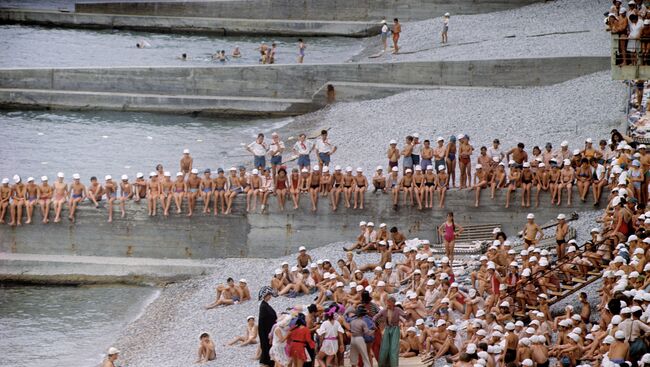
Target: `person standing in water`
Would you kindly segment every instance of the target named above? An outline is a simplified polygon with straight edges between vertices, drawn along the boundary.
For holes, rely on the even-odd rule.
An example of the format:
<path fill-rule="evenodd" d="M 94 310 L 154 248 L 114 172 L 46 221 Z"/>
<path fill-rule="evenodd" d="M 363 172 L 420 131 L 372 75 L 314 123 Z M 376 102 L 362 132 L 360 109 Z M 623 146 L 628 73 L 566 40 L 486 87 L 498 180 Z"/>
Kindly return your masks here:
<path fill-rule="evenodd" d="M 299 44 L 298 45 L 299 52 L 298 63 L 303 63 L 304 59 L 306 46 L 302 38 L 298 39 Z"/>
<path fill-rule="evenodd" d="M 445 254 L 449 259 L 451 264 L 453 263 L 455 242 L 456 237 L 462 233 L 464 229 L 460 225 L 456 225 L 454 221 L 454 217 L 453 212 L 448 212 L 446 221 L 438 228 L 439 234 L 443 237 L 443 241 L 445 249 Z"/>

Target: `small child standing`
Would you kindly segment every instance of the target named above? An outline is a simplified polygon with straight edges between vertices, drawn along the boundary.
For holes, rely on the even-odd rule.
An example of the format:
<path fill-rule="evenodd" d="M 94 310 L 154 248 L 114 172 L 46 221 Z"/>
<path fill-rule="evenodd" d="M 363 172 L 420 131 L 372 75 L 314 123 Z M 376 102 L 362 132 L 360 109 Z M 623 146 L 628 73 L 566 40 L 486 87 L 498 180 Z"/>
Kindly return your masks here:
<path fill-rule="evenodd" d="M 443 21 L 443 26 L 441 35 L 442 39 L 442 44 L 446 44 L 448 42 L 448 38 L 447 35 L 449 26 L 450 12 L 449 14 L 448 12 L 444 14 Z"/>

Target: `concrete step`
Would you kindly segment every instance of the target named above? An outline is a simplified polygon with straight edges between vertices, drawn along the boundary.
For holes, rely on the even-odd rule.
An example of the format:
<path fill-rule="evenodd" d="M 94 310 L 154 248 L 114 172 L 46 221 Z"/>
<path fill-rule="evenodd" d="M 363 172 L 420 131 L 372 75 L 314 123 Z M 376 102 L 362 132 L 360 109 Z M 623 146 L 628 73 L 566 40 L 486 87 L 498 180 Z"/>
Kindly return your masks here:
<path fill-rule="evenodd" d="M 57 109 L 88 110 L 109 110 L 132 111 L 187 113 L 199 112 L 203 114 L 261 116 L 292 116 L 314 111 L 311 100 L 305 99 L 272 98 L 193 95 L 172 95 L 129 93 L 28 89 L 0 88 L 0 106 L 7 107 L 43 107 Z"/>
<path fill-rule="evenodd" d="M 324 36 L 367 37 L 379 34 L 381 26 L 378 22 L 349 21 L 305 20 L 225 18 L 139 15 L 99 14 L 76 12 L 66 12 L 42 10 L 8 9 L 1 9 L 0 14 L 0 22 L 7 24 L 19 24 L 98 29 L 105 28 L 177 33 L 206 33 L 224 35 L 301 36 L 305 37 Z"/>

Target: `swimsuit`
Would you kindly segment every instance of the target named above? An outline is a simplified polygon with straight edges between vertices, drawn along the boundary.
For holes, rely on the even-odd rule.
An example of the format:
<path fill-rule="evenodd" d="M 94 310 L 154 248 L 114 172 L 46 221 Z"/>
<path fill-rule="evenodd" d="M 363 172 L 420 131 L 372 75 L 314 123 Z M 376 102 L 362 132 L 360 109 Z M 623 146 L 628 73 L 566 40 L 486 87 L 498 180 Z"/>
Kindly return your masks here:
<path fill-rule="evenodd" d="M 74 199 L 81 198 L 82 196 L 82 194 L 72 194 L 72 198 Z"/>
<path fill-rule="evenodd" d="M 210 188 L 205 188 L 204 187 L 203 192 L 208 193 L 212 191 Z"/>
<path fill-rule="evenodd" d="M 455 233 L 454 228 L 455 230 L 455 225 L 450 225 L 446 223 L 445 224 L 444 237 L 445 241 L 450 242 L 454 240 L 455 238 Z"/>
<path fill-rule="evenodd" d="M 191 188 L 188 190 L 192 193 L 194 193 L 198 192 L 198 188 Z"/>

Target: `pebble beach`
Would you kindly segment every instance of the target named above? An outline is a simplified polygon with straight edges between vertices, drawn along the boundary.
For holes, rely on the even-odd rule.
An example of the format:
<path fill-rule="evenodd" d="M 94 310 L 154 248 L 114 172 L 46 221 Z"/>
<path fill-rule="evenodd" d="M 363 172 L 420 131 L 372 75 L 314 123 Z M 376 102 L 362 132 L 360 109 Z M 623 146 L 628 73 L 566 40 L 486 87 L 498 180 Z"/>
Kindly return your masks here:
<path fill-rule="evenodd" d="M 566 139 L 570 148 L 582 146 L 585 138 L 600 139 L 622 124 L 626 87 L 622 82 L 612 81 L 608 72 L 600 72 L 551 86 L 528 88 L 458 88 L 412 91 L 381 99 L 361 102 L 338 103 L 318 112 L 295 118 L 286 130 L 330 128 L 330 138 L 339 147 L 332 164 L 364 168 L 367 176 L 379 165 L 386 165 L 385 152 L 389 139 L 399 139 L 416 132 L 422 137 L 432 139 L 463 133 L 470 136 L 472 145 L 477 149 L 498 137 L 505 149 L 524 141 L 527 149 L 550 142 L 557 146 Z M 264 285 L 268 285 L 274 269 L 283 261 L 295 262 L 296 254 L 274 259 L 223 259 L 203 260 L 218 265 L 220 270 L 210 275 L 166 286 L 156 300 L 149 305 L 140 318 L 129 325 L 114 344 L 122 351 L 122 359 L 130 366 L 187 366 L 195 361 L 200 332 L 209 332 L 217 346 L 217 359 L 206 365 L 241 367 L 255 366 L 255 347 L 224 347 L 227 342 L 244 332 L 246 316 L 258 314 L 257 290 Z M 503 12 L 466 16 L 452 16 L 449 46 L 439 47 L 440 19 L 406 23 L 402 41 L 403 49 L 414 53 L 394 56 L 386 55 L 371 61 L 397 61 L 431 59 L 449 60 L 551 56 L 605 56 L 609 54 L 609 36 L 603 29 L 600 11 L 610 3 L 603 0 L 565 0 L 538 4 Z M 227 277 L 246 278 L 254 300 L 235 305 L 206 311 L 203 306 L 214 301 L 216 284 L 225 283 Z M 570 225 L 577 229 L 577 241 L 587 239 L 600 211 L 578 213 L 581 217 Z M 345 255 L 340 247 L 348 243 L 331 243 L 308 252 L 315 260 L 328 258 L 334 262 Z M 312 295 L 295 298 L 279 297 L 269 302 L 278 313 L 297 304 L 309 304 L 314 300 Z M 376 262 L 379 254 L 354 255 L 357 264 Z M 597 282 L 584 289 L 593 305 L 597 302 Z M 562 301 L 553 306 L 552 311 L 559 312 L 570 301 Z M 397 254 L 393 261 L 400 261 L 403 257 Z"/>

